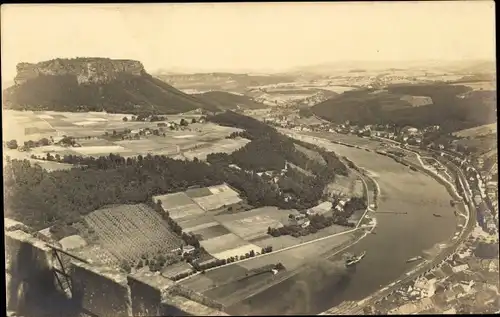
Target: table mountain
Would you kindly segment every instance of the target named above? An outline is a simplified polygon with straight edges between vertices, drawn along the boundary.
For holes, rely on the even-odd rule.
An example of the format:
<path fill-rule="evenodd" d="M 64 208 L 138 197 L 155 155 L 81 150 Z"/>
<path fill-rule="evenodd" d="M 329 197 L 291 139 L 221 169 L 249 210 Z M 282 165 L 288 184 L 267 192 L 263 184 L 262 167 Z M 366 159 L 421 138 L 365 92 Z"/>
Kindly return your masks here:
<path fill-rule="evenodd" d="M 213 104 L 209 104 L 193 96 L 184 93 L 147 73 L 141 62 L 133 60 L 114 60 L 106 58 L 77 58 L 75 59 L 55 59 L 34 64 L 28 63 L 21 63 L 17 65 L 17 74 L 15 78 L 15 85 L 4 90 L 3 94 L 4 106 L 11 109 L 26 110 L 85 111 L 104 111 L 117 113 L 132 113 L 151 112 L 165 114 L 170 114 L 190 111 L 200 108 L 212 111 L 218 110 Z"/>

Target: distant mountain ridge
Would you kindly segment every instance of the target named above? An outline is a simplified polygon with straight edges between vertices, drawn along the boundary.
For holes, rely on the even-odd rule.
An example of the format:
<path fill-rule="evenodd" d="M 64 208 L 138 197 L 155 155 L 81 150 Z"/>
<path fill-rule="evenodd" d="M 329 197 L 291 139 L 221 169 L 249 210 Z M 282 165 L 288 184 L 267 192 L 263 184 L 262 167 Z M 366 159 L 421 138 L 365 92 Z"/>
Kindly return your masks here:
<path fill-rule="evenodd" d="M 368 89 L 346 92 L 332 99 L 327 100 L 310 108 L 314 114 L 329 121 L 340 123 L 348 121 L 360 124 L 373 124 L 377 123 L 386 124 L 411 125 L 419 128 L 434 125 L 440 125 L 442 129 L 451 132 L 491 123 L 496 122 L 496 91 L 473 91 L 469 87 L 457 85 L 450 85 L 443 83 L 433 84 L 409 84 L 391 85 L 381 92 L 374 89 Z M 419 106 L 412 105 L 404 96 L 421 96 L 430 97 L 433 103 Z"/>
<path fill-rule="evenodd" d="M 218 90 L 241 92 L 247 91 L 248 87 L 276 84 L 295 80 L 293 76 L 279 75 L 256 74 L 238 73 L 212 72 L 214 73 L 173 74 L 167 75 L 163 73 L 155 74 L 155 76 L 178 89 Z"/>
<path fill-rule="evenodd" d="M 200 99 L 212 104 L 219 109 L 230 110 L 241 108 L 246 109 L 258 109 L 267 108 L 267 105 L 256 101 L 252 98 L 244 95 L 239 95 L 227 92 L 217 91 L 212 91 L 199 94 L 192 94 Z"/>
<path fill-rule="evenodd" d="M 76 58 L 74 59 L 55 59 L 34 64 L 28 63 L 21 63 L 17 65 L 17 74 L 15 78 L 15 85 L 4 90 L 3 95 L 4 107 L 12 109 L 70 111 L 101 111 L 131 113 L 152 112 L 162 114 L 170 114 L 191 111 L 200 108 L 216 112 L 217 108 L 191 95 L 186 94 L 147 73 L 141 62 L 133 60 L 114 60 L 107 58 Z"/>

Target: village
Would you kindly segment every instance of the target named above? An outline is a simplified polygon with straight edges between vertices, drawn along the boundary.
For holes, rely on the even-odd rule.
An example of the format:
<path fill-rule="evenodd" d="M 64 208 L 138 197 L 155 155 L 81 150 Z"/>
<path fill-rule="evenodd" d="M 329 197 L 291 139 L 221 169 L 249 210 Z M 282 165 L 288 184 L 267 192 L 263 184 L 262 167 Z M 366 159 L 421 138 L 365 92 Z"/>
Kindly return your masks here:
<path fill-rule="evenodd" d="M 364 310 L 364 314 L 394 314 L 398 315 L 411 314 L 464 314 L 487 313 L 498 313 L 498 308 L 500 304 L 500 287 L 498 278 L 499 268 L 498 250 L 495 251 L 484 246 L 493 239 L 498 239 L 498 233 L 496 238 L 484 232 L 481 227 L 477 226 L 467 241 L 458 249 L 456 254 L 439 267 L 409 283 L 403 285 L 393 293 L 377 304 Z"/>

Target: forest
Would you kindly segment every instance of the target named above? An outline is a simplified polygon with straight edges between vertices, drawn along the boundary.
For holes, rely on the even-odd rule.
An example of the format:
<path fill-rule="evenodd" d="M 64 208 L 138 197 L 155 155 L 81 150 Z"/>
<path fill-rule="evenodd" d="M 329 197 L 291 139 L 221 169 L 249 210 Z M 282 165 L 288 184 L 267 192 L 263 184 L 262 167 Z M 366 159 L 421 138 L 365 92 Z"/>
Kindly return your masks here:
<path fill-rule="evenodd" d="M 471 91 L 470 87 L 458 85 L 449 85 L 445 83 L 433 83 L 431 84 L 405 84 L 391 85 L 386 88 L 387 92 L 374 94 L 368 89 L 345 92 L 336 98 L 327 100 L 311 108 L 315 115 L 331 121 L 340 123 L 348 120 L 353 124 L 363 125 L 368 124 L 390 124 L 400 126 L 410 125 L 419 128 L 435 125 L 441 125 L 441 133 L 447 133 L 495 122 L 496 114 L 496 91 Z M 413 108 L 408 102 L 401 100 L 402 95 L 421 96 L 427 96 L 432 99 L 433 104 Z"/>

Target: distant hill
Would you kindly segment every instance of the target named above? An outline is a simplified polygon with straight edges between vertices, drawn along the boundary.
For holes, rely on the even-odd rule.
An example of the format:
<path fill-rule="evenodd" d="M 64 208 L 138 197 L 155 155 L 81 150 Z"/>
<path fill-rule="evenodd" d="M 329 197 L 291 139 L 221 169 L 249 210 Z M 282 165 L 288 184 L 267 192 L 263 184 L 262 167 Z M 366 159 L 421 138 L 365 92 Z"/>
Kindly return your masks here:
<path fill-rule="evenodd" d="M 211 90 L 218 90 L 240 92 L 247 91 L 248 87 L 268 85 L 294 81 L 294 77 L 290 76 L 280 75 L 252 74 L 220 73 L 202 73 L 166 75 L 164 73 L 154 74 L 162 80 L 178 89 L 197 89 L 202 91 Z"/>
<path fill-rule="evenodd" d="M 190 111 L 200 108 L 212 111 L 218 110 L 213 105 L 207 104 L 193 96 L 183 93 L 162 81 L 147 74 L 141 62 L 130 60 L 114 60 L 103 58 L 77 58 L 75 59 L 56 59 L 35 64 L 21 63 L 17 65 L 17 75 L 15 79 L 15 85 L 4 90 L 3 95 L 4 107 L 11 109 L 71 111 L 104 111 L 119 113 L 129 113 L 152 112 L 164 114 L 170 114 Z"/>
<path fill-rule="evenodd" d="M 256 101 L 252 98 L 247 96 L 230 93 L 227 92 L 217 91 L 208 92 L 199 94 L 193 94 L 197 98 L 215 106 L 220 109 L 231 110 L 240 108 L 241 109 L 260 109 L 268 107 L 264 104 Z"/>
<path fill-rule="evenodd" d="M 469 87 L 456 85 L 452 86 L 442 83 L 437 84 L 415 85 L 396 85 L 390 86 L 384 91 L 377 91 L 369 89 L 346 92 L 333 99 L 327 100 L 313 107 L 312 111 L 318 116 L 327 120 L 340 123 L 347 120 L 361 124 L 388 123 L 421 127 L 432 125 L 441 125 L 444 130 L 452 132 L 494 122 L 496 121 L 496 93 L 492 91 L 472 91 Z M 433 103 L 416 107 L 412 106 L 404 96 L 426 96 L 431 98 Z"/>

